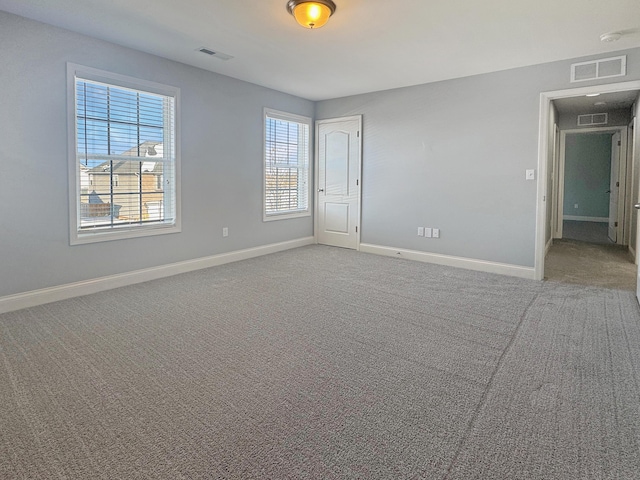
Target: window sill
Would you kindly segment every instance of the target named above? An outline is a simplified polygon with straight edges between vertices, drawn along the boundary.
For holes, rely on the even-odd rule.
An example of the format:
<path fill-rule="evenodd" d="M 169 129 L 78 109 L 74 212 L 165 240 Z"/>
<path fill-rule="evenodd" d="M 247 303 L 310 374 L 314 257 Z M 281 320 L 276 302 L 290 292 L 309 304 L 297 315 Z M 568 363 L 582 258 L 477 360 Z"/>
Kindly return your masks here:
<path fill-rule="evenodd" d="M 154 225 L 152 226 L 129 228 L 97 232 L 71 232 L 70 245 L 77 245 L 118 240 L 177 233 L 181 232 L 181 227 L 177 225 Z"/>
<path fill-rule="evenodd" d="M 280 214 L 273 214 L 269 215 L 263 214 L 263 221 L 266 222 L 272 221 L 289 219 L 307 217 L 311 217 L 311 212 L 307 210 L 299 212 L 288 212 Z"/>

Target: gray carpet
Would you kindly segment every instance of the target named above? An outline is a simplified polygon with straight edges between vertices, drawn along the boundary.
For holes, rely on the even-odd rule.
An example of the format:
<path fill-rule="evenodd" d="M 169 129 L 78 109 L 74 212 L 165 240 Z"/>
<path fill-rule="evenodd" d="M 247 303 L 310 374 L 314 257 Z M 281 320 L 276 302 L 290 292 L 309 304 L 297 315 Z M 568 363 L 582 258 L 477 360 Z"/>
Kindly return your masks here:
<path fill-rule="evenodd" d="M 611 245 L 616 245 L 608 237 L 608 223 L 604 222 L 593 222 L 583 221 L 563 220 L 563 238 L 569 240 L 574 240 L 596 244 Z"/>
<path fill-rule="evenodd" d="M 614 245 L 616 244 L 609 239 L 609 223 L 605 222 L 584 222 L 576 220 L 564 220 L 562 223 L 562 238 L 569 240 L 577 240 L 581 242 L 596 243 L 600 243 L 606 245 Z"/>
<path fill-rule="evenodd" d="M 640 471 L 640 311 L 632 292 L 529 281 L 358 253 L 335 248 L 312 246 L 66 301 L 0 315 L 0 478 L 5 479 L 254 479 L 463 479 L 504 480 L 637 479 Z"/>

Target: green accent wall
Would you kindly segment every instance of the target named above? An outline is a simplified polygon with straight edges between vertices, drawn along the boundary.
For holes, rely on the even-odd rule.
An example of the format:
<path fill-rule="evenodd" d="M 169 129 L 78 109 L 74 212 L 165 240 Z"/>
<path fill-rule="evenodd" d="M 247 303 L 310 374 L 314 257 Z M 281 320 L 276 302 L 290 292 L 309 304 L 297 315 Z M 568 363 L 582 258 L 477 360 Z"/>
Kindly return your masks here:
<path fill-rule="evenodd" d="M 571 134 L 566 136 L 565 147 L 565 166 L 563 214 L 573 216 L 596 217 L 609 217 L 609 196 L 607 192 L 610 186 L 611 148 L 612 133 L 605 134 Z M 577 203 L 579 208 L 574 208 Z"/>

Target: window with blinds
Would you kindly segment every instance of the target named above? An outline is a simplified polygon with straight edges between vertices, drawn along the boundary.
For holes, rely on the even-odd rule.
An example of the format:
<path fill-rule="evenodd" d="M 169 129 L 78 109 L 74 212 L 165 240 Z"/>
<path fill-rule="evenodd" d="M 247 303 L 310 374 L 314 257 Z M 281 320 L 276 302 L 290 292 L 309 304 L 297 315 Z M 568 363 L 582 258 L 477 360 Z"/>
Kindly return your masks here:
<path fill-rule="evenodd" d="M 69 183 L 75 186 L 70 202 L 72 214 L 71 243 L 81 243 L 179 231 L 178 219 L 176 133 L 176 115 L 177 89 L 92 69 L 70 65 L 74 103 L 72 128 L 73 136 L 73 181 Z"/>
<path fill-rule="evenodd" d="M 265 109 L 264 123 L 265 127 L 264 162 L 264 220 L 271 220 L 310 215 L 309 203 L 310 171 L 309 167 L 310 153 L 310 140 L 311 118 Z"/>

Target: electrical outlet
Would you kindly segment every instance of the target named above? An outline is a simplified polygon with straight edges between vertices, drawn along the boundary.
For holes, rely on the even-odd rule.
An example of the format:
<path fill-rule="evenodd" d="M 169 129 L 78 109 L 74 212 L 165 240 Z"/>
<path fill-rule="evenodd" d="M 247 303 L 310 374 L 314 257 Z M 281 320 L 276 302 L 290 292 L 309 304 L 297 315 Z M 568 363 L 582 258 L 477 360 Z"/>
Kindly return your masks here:
<path fill-rule="evenodd" d="M 228 237 L 229 234 L 228 227 L 223 227 L 222 232 L 222 236 L 224 237 Z"/>
<path fill-rule="evenodd" d="M 432 228 L 426 227 L 425 228 L 425 237 L 428 238 L 432 238 Z"/>
<path fill-rule="evenodd" d="M 579 207 L 577 203 L 575 204 L 574 205 L 575 210 L 576 209 L 580 208 Z"/>
<path fill-rule="evenodd" d="M 422 237 L 423 235 L 424 237 L 424 227 L 418 227 L 418 230 L 417 235 Z"/>
<path fill-rule="evenodd" d="M 433 228 L 432 235 L 433 233 L 433 238 L 439 238 L 440 236 L 440 230 L 437 228 Z"/>

